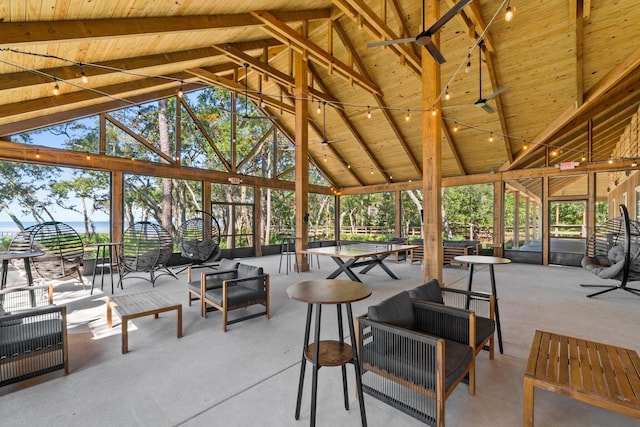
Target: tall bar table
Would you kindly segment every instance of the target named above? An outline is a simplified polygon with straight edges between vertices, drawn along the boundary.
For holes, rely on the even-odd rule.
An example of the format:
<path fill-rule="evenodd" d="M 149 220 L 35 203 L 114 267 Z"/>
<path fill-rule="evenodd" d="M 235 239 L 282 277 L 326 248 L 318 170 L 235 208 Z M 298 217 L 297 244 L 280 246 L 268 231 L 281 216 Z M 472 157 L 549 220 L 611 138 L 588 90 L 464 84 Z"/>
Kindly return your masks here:
<path fill-rule="evenodd" d="M 363 427 L 367 425 L 363 396 L 363 391 L 361 379 L 360 364 L 358 357 L 351 303 L 365 299 L 371 295 L 371 289 L 362 283 L 345 280 L 334 280 L 328 279 L 306 281 L 290 286 L 287 290 L 288 297 L 308 304 L 303 350 L 295 416 L 295 420 L 299 419 L 305 372 L 307 360 L 313 364 L 310 426 L 315 426 L 316 412 L 317 383 L 318 371 L 321 366 L 340 366 L 342 371 L 345 410 L 349 409 L 345 364 L 350 363 L 354 365 L 361 419 Z M 331 304 L 337 306 L 339 340 L 320 340 L 321 310 L 323 305 Z M 347 319 L 351 341 L 351 345 L 344 343 L 344 338 L 341 305 L 346 305 Z M 313 307 L 315 304 L 316 308 L 314 339 L 314 343 L 309 343 Z"/>
<path fill-rule="evenodd" d="M 122 245 L 122 242 L 101 242 L 88 245 L 88 247 L 97 247 L 94 266 L 93 270 L 91 292 L 90 291 L 91 296 L 95 285 L 96 273 L 97 268 L 100 268 L 101 280 L 101 291 L 103 291 L 104 283 L 104 270 L 108 268 L 111 279 L 111 293 L 114 294 L 114 282 L 113 275 L 115 267 L 119 277 L 117 287 L 123 288 L 122 281 L 122 271 L 118 252 L 118 248 Z M 109 256 L 108 261 L 105 262 L 107 248 L 109 248 Z M 102 250 L 102 257 L 100 257 L 100 253 Z"/>
<path fill-rule="evenodd" d="M 490 279 L 491 287 L 491 291 L 495 299 L 495 312 L 496 326 L 498 337 L 499 350 L 502 355 L 503 353 L 503 348 L 502 335 L 499 312 L 498 298 L 496 288 L 495 280 L 494 265 L 499 264 L 507 264 L 511 262 L 511 260 L 506 258 L 492 256 L 472 255 L 465 256 L 457 256 L 453 259 L 457 261 L 464 262 L 469 264 L 469 271 L 468 276 L 467 289 L 471 292 L 474 269 L 474 264 L 484 264 L 489 266 Z M 466 308 L 469 309 L 469 299 L 467 299 Z"/>

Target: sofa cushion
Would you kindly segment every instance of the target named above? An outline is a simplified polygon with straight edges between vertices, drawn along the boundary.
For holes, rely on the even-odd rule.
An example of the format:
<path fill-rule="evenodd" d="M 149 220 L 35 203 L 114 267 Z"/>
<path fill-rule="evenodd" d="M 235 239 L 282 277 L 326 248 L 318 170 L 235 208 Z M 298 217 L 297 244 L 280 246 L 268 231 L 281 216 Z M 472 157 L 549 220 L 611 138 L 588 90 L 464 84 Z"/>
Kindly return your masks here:
<path fill-rule="evenodd" d="M 495 333 L 495 321 L 484 317 L 476 316 L 476 347 Z"/>
<path fill-rule="evenodd" d="M 414 329 L 415 321 L 413 310 L 413 306 L 409 294 L 404 291 L 368 308 L 368 317 L 373 320 L 390 324 L 407 329 Z"/>
<path fill-rule="evenodd" d="M 440 285 L 437 279 L 431 279 L 424 284 L 412 289 L 408 291 L 409 296 L 414 299 L 444 304 L 444 302 Z"/>
<path fill-rule="evenodd" d="M 4 357 L 10 357 L 39 350 L 58 346 L 62 347 L 62 323 L 58 320 L 46 320 L 15 324 L 13 319 L 9 324 L 0 321 L 0 359 Z"/>
<path fill-rule="evenodd" d="M 224 258 L 220 260 L 218 270 L 221 271 L 237 270 L 238 266 L 240 262 L 229 259 Z M 230 279 L 235 278 L 235 273 L 226 273 L 215 276 L 221 280 L 226 280 Z"/>
<path fill-rule="evenodd" d="M 253 266 L 240 263 L 238 266 L 238 278 L 258 277 L 264 274 L 262 267 Z M 248 281 L 243 281 L 239 283 L 242 287 L 250 289 L 256 291 L 260 291 L 264 290 L 264 281 L 260 279 Z"/>

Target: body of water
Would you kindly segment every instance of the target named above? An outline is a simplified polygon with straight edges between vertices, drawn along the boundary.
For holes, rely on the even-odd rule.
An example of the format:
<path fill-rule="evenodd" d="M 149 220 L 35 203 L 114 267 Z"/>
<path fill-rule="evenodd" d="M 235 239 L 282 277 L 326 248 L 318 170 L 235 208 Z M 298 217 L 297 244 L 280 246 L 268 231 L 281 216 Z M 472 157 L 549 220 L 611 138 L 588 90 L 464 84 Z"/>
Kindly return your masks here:
<path fill-rule="evenodd" d="M 16 224 L 10 221 L 0 221 L 0 234 L 5 235 L 10 235 L 18 233 L 19 229 Z M 95 233 L 109 233 L 110 229 L 110 221 L 95 221 L 93 224 L 95 228 Z M 84 234 L 84 223 L 81 221 L 71 221 L 65 223 L 72 227 L 78 234 Z M 36 222 L 28 221 L 30 222 L 23 222 L 23 225 L 25 228 L 36 224 Z"/>

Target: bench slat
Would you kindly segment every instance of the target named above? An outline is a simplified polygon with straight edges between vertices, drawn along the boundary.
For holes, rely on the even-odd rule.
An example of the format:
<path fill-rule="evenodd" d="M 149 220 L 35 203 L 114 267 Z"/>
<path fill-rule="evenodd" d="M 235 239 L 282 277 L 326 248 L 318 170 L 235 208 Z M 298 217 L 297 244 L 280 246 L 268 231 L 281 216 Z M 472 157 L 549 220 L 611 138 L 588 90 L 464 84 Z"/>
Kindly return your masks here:
<path fill-rule="evenodd" d="M 594 393 L 595 389 L 593 379 L 593 364 L 590 360 L 588 354 L 586 341 L 582 340 L 579 340 L 580 360 L 581 369 L 582 373 L 582 386 L 585 393 Z"/>

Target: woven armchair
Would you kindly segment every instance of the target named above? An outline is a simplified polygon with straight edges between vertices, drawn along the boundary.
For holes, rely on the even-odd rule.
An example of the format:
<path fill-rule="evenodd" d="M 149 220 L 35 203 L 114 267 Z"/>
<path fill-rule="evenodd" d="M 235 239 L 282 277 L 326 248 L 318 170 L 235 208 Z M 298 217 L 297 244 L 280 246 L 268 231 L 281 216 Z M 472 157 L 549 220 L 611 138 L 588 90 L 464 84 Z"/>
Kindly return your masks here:
<path fill-rule="evenodd" d="M 224 258 L 220 260 L 219 264 L 214 273 L 201 273 L 197 280 L 193 279 L 193 270 L 199 268 L 201 265 L 189 266 L 187 277 L 188 303 L 190 307 L 194 300 L 200 300 L 201 317 L 206 317 L 204 300 L 202 299 L 203 292 L 216 288 L 221 288 L 223 281 L 237 277 L 237 269 L 240 262 Z"/>
<path fill-rule="evenodd" d="M 262 267 L 251 266 L 240 263 L 234 273 L 233 277 L 222 281 L 222 286 L 206 290 L 207 277 L 213 274 L 202 273 L 201 284 L 201 291 L 205 308 L 203 312 L 206 318 L 206 307 L 210 306 L 222 312 L 222 323 L 223 331 L 227 332 L 227 325 L 241 321 L 264 315 L 270 319 L 270 288 L 269 275 L 264 273 Z M 241 317 L 228 320 L 228 311 L 249 307 L 253 305 L 264 305 L 265 311 L 244 313 Z"/>
<path fill-rule="evenodd" d="M 468 376 L 468 390 L 470 395 L 475 394 L 475 361 L 473 348 L 461 342 L 475 342 L 475 313 L 436 304 L 412 300 L 406 291 L 369 308 L 367 315 L 358 317 L 358 343 L 364 392 L 383 401 L 417 419 L 430 425 L 443 426 L 445 417 L 445 400 L 464 378 Z"/>
<path fill-rule="evenodd" d="M 5 289 L 0 292 L 0 386 L 14 383 L 61 369 L 68 375 L 68 351 L 66 307 L 52 305 L 52 287 L 48 285 Z"/>
<path fill-rule="evenodd" d="M 476 325 L 476 340 L 474 344 L 474 352 L 476 355 L 483 349 L 489 350 L 489 359 L 494 360 L 494 334 L 496 327 L 494 316 L 495 310 L 495 298 L 492 294 L 458 289 L 441 287 L 437 279 L 432 279 L 425 283 L 408 291 L 410 298 L 426 302 L 436 303 L 467 310 L 471 310 L 475 313 Z"/>

